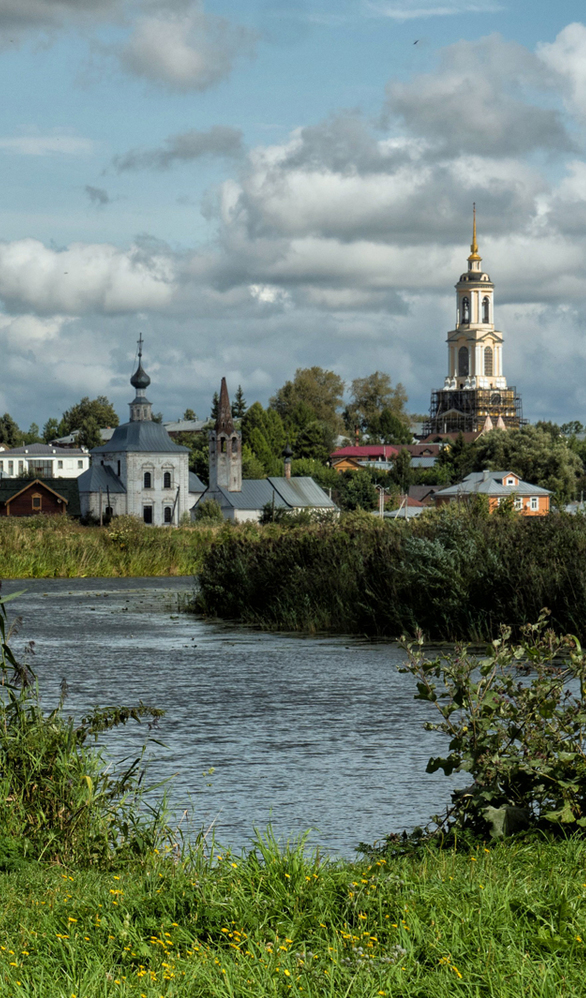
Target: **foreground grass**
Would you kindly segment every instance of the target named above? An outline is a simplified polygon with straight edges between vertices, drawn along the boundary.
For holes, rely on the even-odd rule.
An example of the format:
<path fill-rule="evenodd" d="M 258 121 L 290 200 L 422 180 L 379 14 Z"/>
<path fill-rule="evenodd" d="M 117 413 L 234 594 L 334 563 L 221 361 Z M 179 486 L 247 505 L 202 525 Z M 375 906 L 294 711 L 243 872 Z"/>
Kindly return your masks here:
<path fill-rule="evenodd" d="M 23 519 L 0 518 L 0 578 L 96 577 L 128 577 L 188 575 L 198 571 L 205 552 L 209 549 L 217 528 L 193 527 L 167 528 L 147 527 L 136 518 L 126 517 L 118 518 L 108 527 L 84 527 L 64 517 L 38 517 Z"/>
<path fill-rule="evenodd" d="M 214 855 L 212 863 L 201 857 L 188 865 L 158 858 L 149 870 L 108 873 L 28 866 L 0 875 L 0 993 L 7 998 L 103 998 L 193 998 L 281 996 L 348 998 L 444 998 L 482 996 L 498 998 L 562 998 L 583 995 L 586 964 L 586 843 L 576 840 L 552 844 L 540 841 L 481 846 L 470 852 L 428 852 L 409 858 L 329 863 L 304 854 L 300 848 L 280 850 L 269 840 L 245 856 Z"/>

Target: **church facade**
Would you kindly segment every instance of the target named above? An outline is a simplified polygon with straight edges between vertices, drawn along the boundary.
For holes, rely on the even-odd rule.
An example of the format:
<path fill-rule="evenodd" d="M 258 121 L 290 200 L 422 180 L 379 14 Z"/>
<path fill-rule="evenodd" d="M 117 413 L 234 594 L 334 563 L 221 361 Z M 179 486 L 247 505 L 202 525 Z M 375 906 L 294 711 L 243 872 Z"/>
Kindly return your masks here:
<path fill-rule="evenodd" d="M 503 335 L 495 326 L 494 303 L 494 286 L 488 274 L 482 270 L 476 235 L 476 216 L 474 207 L 472 242 L 467 271 L 462 274 L 456 286 L 456 325 L 448 334 L 448 372 L 443 388 L 432 392 L 429 418 L 424 428 L 425 434 L 463 432 L 479 432 L 492 426 L 503 428 L 517 428 L 523 423 L 521 400 L 514 386 L 508 386 L 503 367 Z"/>
<path fill-rule="evenodd" d="M 152 525 L 178 525 L 183 515 L 190 512 L 206 489 L 197 476 L 188 470 L 189 449 L 174 443 L 163 425 L 152 420 L 152 405 L 145 394 L 151 380 L 142 367 L 142 338 L 139 342 L 138 368 L 130 380 L 136 391 L 135 399 L 130 403 L 130 421 L 118 426 L 107 443 L 91 450 L 92 466 L 78 478 L 82 517 L 90 514 L 100 520 L 106 516 L 133 515 Z"/>

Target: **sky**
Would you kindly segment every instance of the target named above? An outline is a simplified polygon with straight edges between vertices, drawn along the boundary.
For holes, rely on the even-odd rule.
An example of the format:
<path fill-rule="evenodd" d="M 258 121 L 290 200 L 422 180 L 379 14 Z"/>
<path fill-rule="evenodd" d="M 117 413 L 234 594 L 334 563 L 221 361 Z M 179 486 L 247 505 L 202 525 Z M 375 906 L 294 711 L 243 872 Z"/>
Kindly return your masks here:
<path fill-rule="evenodd" d="M 484 267 L 495 283 L 496 325 L 504 334 L 504 373 L 521 394 L 526 418 L 586 421 L 586 17 L 583 4 L 569 0 L 258 0 L 0 0 L 0 87 L 4 107 L 0 132 L 0 412 L 8 411 L 23 428 L 60 415 L 83 396 L 107 395 L 125 420 L 138 334 L 144 337 L 144 364 L 152 380 L 148 398 L 165 419 L 177 419 L 189 407 L 204 419 L 223 375 L 233 394 L 240 383 L 248 403 L 266 401 L 300 367 L 318 365 L 337 372 L 348 384 L 379 369 L 406 386 L 410 412 L 427 412 L 431 390 L 442 387 L 447 370 L 446 335 L 455 322 L 455 282 L 467 266 L 473 201 L 477 204 L 478 239 Z"/>

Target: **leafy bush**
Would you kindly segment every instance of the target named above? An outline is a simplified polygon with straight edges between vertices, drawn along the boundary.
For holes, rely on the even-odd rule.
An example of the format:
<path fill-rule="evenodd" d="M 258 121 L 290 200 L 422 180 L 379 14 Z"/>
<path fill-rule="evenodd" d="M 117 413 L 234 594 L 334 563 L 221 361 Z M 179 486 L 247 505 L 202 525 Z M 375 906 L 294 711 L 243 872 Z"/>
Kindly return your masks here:
<path fill-rule="evenodd" d="M 63 714 L 63 697 L 55 709 L 46 715 L 41 708 L 37 687 L 30 669 L 17 661 L 7 641 L 5 603 L 14 597 L 0 599 L 1 676 L 3 696 L 0 700 L 0 865 L 9 869 L 25 858 L 83 865 L 107 865 L 132 858 L 145 860 L 169 832 L 161 823 L 162 808 L 149 814 L 144 807 L 142 784 L 144 773 L 140 756 L 118 774 L 112 770 L 98 749 L 87 744 L 92 738 L 131 719 L 139 722 L 144 717 L 155 720 L 164 712 L 144 705 L 94 709 L 77 724 Z"/>
<path fill-rule="evenodd" d="M 531 825 L 548 828 L 582 829 L 586 828 L 586 757 L 583 750 L 586 733 L 586 657 L 577 638 L 570 635 L 559 637 L 546 626 L 549 613 L 544 610 L 536 624 L 523 626 L 521 642 L 512 643 L 510 628 L 502 627 L 500 636 L 490 644 L 487 657 L 480 660 L 465 647 L 428 659 L 420 635 L 417 642 L 407 644 L 408 663 L 398 671 L 411 673 L 417 681 L 416 699 L 433 703 L 442 720 L 425 723 L 425 729 L 441 732 L 449 738 L 447 755 L 429 759 L 426 772 L 433 773 L 440 769 L 448 776 L 455 772 L 468 772 L 473 779 L 471 787 L 453 793 L 451 810 L 440 824 L 485 834 L 488 824 L 495 836 Z"/>
<path fill-rule="evenodd" d="M 212 498 L 200 500 L 195 509 L 195 521 L 199 523 L 222 523 L 224 519 L 219 502 Z"/>

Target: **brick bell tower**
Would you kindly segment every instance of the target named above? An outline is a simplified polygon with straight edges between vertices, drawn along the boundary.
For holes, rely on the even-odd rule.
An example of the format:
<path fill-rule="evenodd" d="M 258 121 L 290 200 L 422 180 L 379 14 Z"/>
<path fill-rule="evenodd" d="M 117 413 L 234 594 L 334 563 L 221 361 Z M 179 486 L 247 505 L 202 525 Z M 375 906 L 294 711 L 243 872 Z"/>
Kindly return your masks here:
<path fill-rule="evenodd" d="M 227 387 L 226 379 L 222 377 L 218 412 L 215 427 L 209 434 L 209 490 L 213 491 L 220 487 L 232 492 L 239 492 L 242 488 L 242 469 L 241 436 L 234 427 Z"/>

